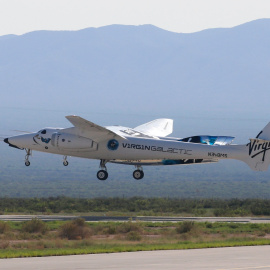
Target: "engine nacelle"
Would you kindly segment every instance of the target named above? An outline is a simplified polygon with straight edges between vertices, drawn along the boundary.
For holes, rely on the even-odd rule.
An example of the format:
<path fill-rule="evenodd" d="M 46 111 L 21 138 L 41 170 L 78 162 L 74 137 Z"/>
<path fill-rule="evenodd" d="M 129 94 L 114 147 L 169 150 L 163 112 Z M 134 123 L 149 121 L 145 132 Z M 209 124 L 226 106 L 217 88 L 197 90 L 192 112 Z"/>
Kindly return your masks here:
<path fill-rule="evenodd" d="M 56 132 L 52 134 L 51 140 L 51 144 L 55 147 L 65 150 L 74 151 L 80 150 L 81 151 L 92 151 L 97 150 L 97 143 L 90 139 L 83 137 L 67 133 Z"/>

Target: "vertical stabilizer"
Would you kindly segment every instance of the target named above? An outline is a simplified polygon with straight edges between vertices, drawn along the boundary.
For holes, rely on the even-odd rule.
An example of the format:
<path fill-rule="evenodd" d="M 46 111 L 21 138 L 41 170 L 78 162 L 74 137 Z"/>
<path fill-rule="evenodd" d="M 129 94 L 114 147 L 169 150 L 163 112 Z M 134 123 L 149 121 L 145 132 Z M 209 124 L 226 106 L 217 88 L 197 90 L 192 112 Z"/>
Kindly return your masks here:
<path fill-rule="evenodd" d="M 255 139 L 250 139 L 250 141 L 247 145 L 248 149 L 248 158 L 244 160 L 250 167 L 252 170 L 261 171 L 265 171 L 268 169 L 270 162 L 270 152 L 267 150 L 270 150 L 270 142 L 269 140 Z"/>
<path fill-rule="evenodd" d="M 261 171 L 265 171 L 268 169 L 270 162 L 270 121 L 259 133 L 256 137 L 255 139 L 250 139 L 250 142 L 246 145 L 247 149 L 247 155 L 241 160 L 243 161 L 249 165 L 249 166 L 252 170 Z"/>
<path fill-rule="evenodd" d="M 266 140 L 270 140 L 270 121 L 264 128 L 263 130 L 259 132 L 259 134 L 255 137 L 258 139 Z"/>

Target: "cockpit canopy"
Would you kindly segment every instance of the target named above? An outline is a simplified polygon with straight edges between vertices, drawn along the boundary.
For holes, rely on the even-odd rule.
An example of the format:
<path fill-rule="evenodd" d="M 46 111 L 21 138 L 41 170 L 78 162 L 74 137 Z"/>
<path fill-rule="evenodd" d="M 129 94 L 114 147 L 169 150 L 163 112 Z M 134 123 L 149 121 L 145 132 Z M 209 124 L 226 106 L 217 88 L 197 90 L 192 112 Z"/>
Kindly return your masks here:
<path fill-rule="evenodd" d="M 205 135 L 202 135 L 198 136 L 194 136 L 181 139 L 178 141 L 186 142 L 203 144 L 214 145 L 226 145 L 231 144 L 234 138 L 235 137 L 227 136 L 215 136 Z"/>

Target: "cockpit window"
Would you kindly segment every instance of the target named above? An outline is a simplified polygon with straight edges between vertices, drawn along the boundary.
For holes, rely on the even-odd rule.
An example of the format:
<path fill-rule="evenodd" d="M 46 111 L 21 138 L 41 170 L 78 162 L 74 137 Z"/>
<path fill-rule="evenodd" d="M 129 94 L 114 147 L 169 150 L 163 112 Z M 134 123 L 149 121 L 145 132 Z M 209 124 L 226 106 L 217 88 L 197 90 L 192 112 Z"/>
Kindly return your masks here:
<path fill-rule="evenodd" d="M 46 130 L 42 130 L 41 133 L 42 134 L 46 134 Z"/>

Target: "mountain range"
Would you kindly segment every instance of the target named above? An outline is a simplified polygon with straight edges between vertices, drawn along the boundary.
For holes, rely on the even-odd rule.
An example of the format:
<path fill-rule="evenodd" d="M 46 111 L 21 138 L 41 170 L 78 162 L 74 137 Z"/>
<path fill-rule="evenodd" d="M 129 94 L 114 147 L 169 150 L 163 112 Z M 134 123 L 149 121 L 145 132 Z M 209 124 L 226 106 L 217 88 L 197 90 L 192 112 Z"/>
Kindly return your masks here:
<path fill-rule="evenodd" d="M 231 28 L 223 29 L 211 29 L 189 34 L 169 32 L 151 25 L 134 26 L 114 25 L 97 28 L 89 28 L 77 31 L 36 31 L 19 36 L 9 35 L 0 37 L 0 72 L 1 106 L 27 107 L 65 110 L 68 106 L 72 111 L 85 110 L 125 113 L 135 113 L 139 111 L 143 114 L 189 115 L 198 113 L 207 115 L 222 114 L 264 115 L 268 110 L 270 75 L 270 19 L 262 19 Z"/>

